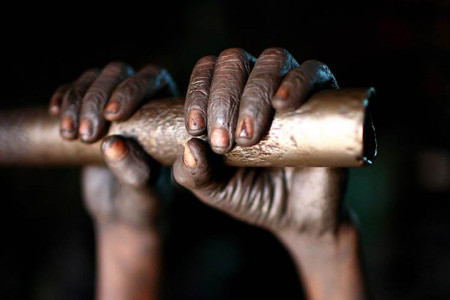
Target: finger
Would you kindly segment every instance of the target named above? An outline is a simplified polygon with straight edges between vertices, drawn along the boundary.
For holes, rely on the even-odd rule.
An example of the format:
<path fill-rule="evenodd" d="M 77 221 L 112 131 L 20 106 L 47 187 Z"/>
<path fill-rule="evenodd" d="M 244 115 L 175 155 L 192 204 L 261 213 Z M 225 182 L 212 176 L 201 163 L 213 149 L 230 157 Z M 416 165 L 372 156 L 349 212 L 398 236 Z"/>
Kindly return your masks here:
<path fill-rule="evenodd" d="M 252 171 L 248 168 L 242 168 L 237 171 L 233 168 L 224 166 L 221 156 L 215 154 L 205 142 L 197 138 L 193 138 L 186 143 L 183 155 L 176 160 L 173 166 L 172 172 L 173 178 L 178 184 L 188 189 L 204 202 L 234 215 L 239 214 L 238 209 L 241 203 L 245 201 L 245 195 L 248 196 L 252 189 L 248 188 L 253 181 Z M 250 176 L 242 176 L 246 171 Z"/>
<path fill-rule="evenodd" d="M 134 73 L 133 69 L 127 64 L 120 62 L 113 62 L 106 65 L 97 78 L 88 89 L 82 100 L 80 119 L 79 136 L 83 142 L 93 142 L 99 139 L 105 128 L 106 122 L 103 113 L 104 108 L 111 94 L 118 84 L 130 76 Z"/>
<path fill-rule="evenodd" d="M 313 93 L 323 89 L 338 88 L 337 82 L 334 76 L 328 67 L 322 62 L 315 60 L 308 60 L 288 73 L 282 81 L 272 101 L 273 107 L 278 111 L 291 111 L 296 109 L 310 97 Z"/>
<path fill-rule="evenodd" d="M 119 182 L 123 184 L 135 187 L 144 187 L 149 183 L 151 179 L 157 177 L 151 172 L 156 173 L 155 166 L 152 161 L 139 145 L 132 140 L 116 135 L 105 137 L 101 145 L 101 149 L 106 163 Z"/>
<path fill-rule="evenodd" d="M 56 116 L 60 114 L 63 98 L 65 94 L 68 90 L 70 88 L 71 84 L 64 84 L 60 86 L 59 86 L 54 93 L 51 98 L 49 106 L 49 111 L 50 115 L 52 115 Z"/>
<path fill-rule="evenodd" d="M 196 138 L 193 138 L 186 143 L 183 156 L 177 159 L 173 166 L 173 177 L 176 182 L 182 186 L 192 191 L 205 189 L 213 183 L 211 182 L 212 176 L 212 170 L 208 162 L 207 157 L 208 149 L 207 144 Z"/>
<path fill-rule="evenodd" d="M 239 146 L 248 146 L 256 144 L 267 131 L 270 126 L 273 110 L 271 100 L 277 89 L 279 84 L 286 73 L 299 65 L 287 50 L 280 48 L 268 48 L 258 58 L 245 86 L 241 99 L 239 110 L 239 116 L 236 134 L 236 141 Z"/>
<path fill-rule="evenodd" d="M 161 69 L 153 65 L 149 65 L 131 77 L 119 84 L 114 90 L 110 100 L 104 110 L 104 115 L 107 120 L 114 121 L 124 120 L 131 116 L 144 99 L 151 97 L 163 89 L 168 88 L 171 94 L 176 93 L 175 83 L 170 75 L 165 69 Z"/>
<path fill-rule="evenodd" d="M 255 59 L 242 49 L 234 48 L 225 50 L 219 55 L 214 72 L 208 101 L 207 118 L 207 123 L 208 137 L 213 151 L 219 154 L 223 154 L 228 152 L 234 147 L 234 135 L 238 114 L 239 101 L 247 79 Z"/>
<path fill-rule="evenodd" d="M 84 96 L 87 90 L 92 83 L 98 75 L 100 69 L 90 69 L 81 75 L 79 79 L 68 89 L 63 98 L 62 103 L 61 109 L 60 132 L 63 138 L 71 140 L 77 138 L 79 120 L 78 116 L 80 111 L 82 97 Z"/>
<path fill-rule="evenodd" d="M 206 127 L 206 118 L 208 102 L 208 98 L 210 93 L 210 88 L 214 70 L 216 58 L 213 56 L 207 56 L 200 59 L 195 65 L 191 75 L 185 103 L 185 116 L 186 128 L 189 134 L 196 136 L 204 134 Z"/>

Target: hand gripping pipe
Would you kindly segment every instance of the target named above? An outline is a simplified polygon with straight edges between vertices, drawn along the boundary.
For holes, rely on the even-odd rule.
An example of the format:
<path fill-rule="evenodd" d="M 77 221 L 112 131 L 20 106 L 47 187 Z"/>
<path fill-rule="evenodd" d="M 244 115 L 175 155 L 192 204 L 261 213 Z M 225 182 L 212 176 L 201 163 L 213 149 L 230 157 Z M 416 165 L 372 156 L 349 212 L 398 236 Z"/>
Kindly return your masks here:
<path fill-rule="evenodd" d="M 376 141 L 374 129 L 368 109 L 369 103 L 374 96 L 374 89 L 350 89 L 326 90 L 315 94 L 296 111 L 285 113 L 276 113 L 268 134 L 256 145 L 249 147 L 236 146 L 232 151 L 224 155 L 225 164 L 235 166 L 255 166 L 259 167 L 276 166 L 350 167 L 370 165 L 376 155 Z M 0 165 L 17 166 L 53 166 L 94 164 L 103 162 L 100 150 L 100 142 L 86 144 L 79 141 L 64 141 L 59 134 L 59 118 L 50 116 L 45 108 L 28 108 L 0 111 Z M 183 152 L 185 144 L 191 137 L 185 129 L 183 97 L 152 100 L 141 108 L 128 120 L 121 122 L 115 122 L 110 125 L 108 134 L 118 134 L 133 138 L 155 159 L 165 165 L 171 165 Z M 207 136 L 201 136 L 200 139 L 206 140 Z"/>

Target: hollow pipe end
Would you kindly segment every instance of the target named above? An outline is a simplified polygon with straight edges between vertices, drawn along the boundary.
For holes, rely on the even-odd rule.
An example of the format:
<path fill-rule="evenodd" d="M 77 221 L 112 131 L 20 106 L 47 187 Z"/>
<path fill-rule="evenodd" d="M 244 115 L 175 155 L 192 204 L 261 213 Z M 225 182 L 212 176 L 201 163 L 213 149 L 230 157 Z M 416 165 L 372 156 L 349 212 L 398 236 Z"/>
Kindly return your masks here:
<path fill-rule="evenodd" d="M 365 113 L 363 129 L 363 155 L 362 160 L 365 165 L 372 165 L 377 155 L 378 149 L 375 127 L 373 121 L 370 111 L 370 106 L 376 96 L 376 90 L 372 87 L 367 90 L 366 98 L 364 99 Z"/>

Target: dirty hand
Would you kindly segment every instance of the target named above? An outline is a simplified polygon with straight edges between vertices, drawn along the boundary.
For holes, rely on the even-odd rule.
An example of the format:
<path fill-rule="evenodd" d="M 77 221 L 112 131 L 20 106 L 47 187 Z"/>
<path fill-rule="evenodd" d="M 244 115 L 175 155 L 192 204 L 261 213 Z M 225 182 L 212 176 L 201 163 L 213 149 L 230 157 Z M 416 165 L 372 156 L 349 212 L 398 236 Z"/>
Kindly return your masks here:
<path fill-rule="evenodd" d="M 134 140 L 113 134 L 103 139 L 100 147 L 106 166 L 88 166 L 83 169 L 82 182 L 85 205 L 94 221 L 96 235 L 98 268 L 97 275 L 96 299 L 157 299 L 160 279 L 160 239 L 157 224 L 160 202 L 154 191 L 151 183 L 157 178 L 159 167 Z M 49 110 L 50 114 L 60 116 L 60 132 L 63 139 L 72 140 L 79 138 L 83 142 L 90 143 L 99 140 L 107 131 L 109 121 L 126 120 L 146 100 L 157 94 L 171 96 L 176 95 L 176 88 L 169 74 L 163 69 L 150 65 L 135 74 L 131 67 L 121 62 L 113 62 L 104 67 L 103 70 L 91 69 L 82 74 L 75 82 L 59 87 L 51 98 Z"/>
<path fill-rule="evenodd" d="M 310 60 L 300 64 L 285 49 L 271 48 L 265 50 L 257 59 L 242 49 L 229 49 L 222 52 L 218 58 L 209 55 L 199 60 L 193 69 L 186 97 L 185 110 L 186 129 L 192 135 L 197 136 L 207 133 L 209 145 L 196 137 L 187 142 L 183 155 L 173 165 L 173 177 L 178 183 L 191 191 L 202 201 L 220 209 L 239 219 L 268 229 L 275 233 L 287 231 L 304 232 L 319 234 L 336 229 L 340 216 L 340 208 L 346 180 L 346 169 L 333 168 L 308 168 L 304 167 L 290 168 L 273 167 L 269 168 L 233 168 L 224 166 L 218 156 L 231 151 L 236 144 L 243 147 L 257 144 L 267 132 L 271 124 L 274 111 L 283 112 L 294 110 L 301 106 L 311 94 L 322 89 L 338 88 L 336 80 L 327 66 L 318 61 Z"/>
<path fill-rule="evenodd" d="M 136 73 L 129 65 L 121 62 L 113 62 L 108 64 L 102 69 L 91 69 L 86 71 L 74 82 L 60 86 L 55 92 L 51 99 L 49 109 L 50 114 L 60 116 L 60 132 L 63 139 L 72 140 L 79 138 L 83 142 L 90 143 L 98 141 L 106 133 L 108 126 L 108 121 L 116 121 L 125 120 L 133 114 L 141 104 L 156 94 L 163 94 L 172 95 L 176 94 L 176 87 L 170 75 L 165 70 L 153 65 L 148 65 Z M 153 222 L 157 204 L 156 197 L 149 183 L 152 178 L 156 178 L 158 167 L 148 156 L 135 141 L 121 136 L 108 136 L 101 142 L 101 149 L 107 167 L 99 166 L 88 166 L 83 169 L 83 185 L 84 199 L 88 210 L 96 221 L 108 221 L 119 222 L 139 226 L 149 226 Z"/>

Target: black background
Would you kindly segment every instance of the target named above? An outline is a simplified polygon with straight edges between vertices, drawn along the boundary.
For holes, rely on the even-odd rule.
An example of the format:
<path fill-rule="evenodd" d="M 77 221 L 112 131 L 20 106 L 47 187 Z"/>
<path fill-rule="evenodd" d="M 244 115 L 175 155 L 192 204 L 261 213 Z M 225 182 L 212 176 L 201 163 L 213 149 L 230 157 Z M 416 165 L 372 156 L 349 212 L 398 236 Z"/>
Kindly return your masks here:
<path fill-rule="evenodd" d="M 328 63 L 341 87 L 376 87 L 378 98 L 371 104 L 378 137 L 379 155 L 373 167 L 352 170 L 347 203 L 358 213 L 371 292 L 378 299 L 448 299 L 450 292 L 450 221 L 448 217 L 450 185 L 449 119 L 450 71 L 450 4 L 444 0 L 413 0 L 344 2 L 336 1 L 215 1 L 124 3 L 94 8 L 92 3 L 59 3 L 56 8 L 42 4 L 3 9 L 0 40 L 2 53 L 1 109 L 21 106 L 46 105 L 57 85 L 73 80 L 89 67 L 101 67 L 114 60 L 125 61 L 137 69 L 149 63 L 166 67 L 175 79 L 181 94 L 185 93 L 190 73 L 196 61 L 204 55 L 217 55 L 226 48 L 240 47 L 257 57 L 267 47 L 277 46 L 287 48 L 299 62 L 314 58 Z M 91 299 L 94 292 L 95 264 L 92 225 L 81 203 L 79 168 L 23 169 L 0 167 L 1 208 L 0 299 Z M 164 299 L 299 299 L 303 293 L 287 253 L 269 233 L 237 221 L 200 203 L 189 194 L 170 181 L 170 169 L 164 169 L 162 188 L 167 194 L 164 200 Z"/>

